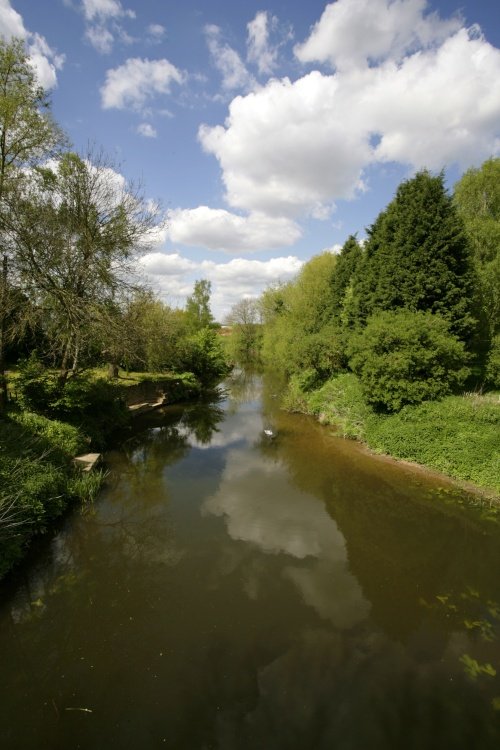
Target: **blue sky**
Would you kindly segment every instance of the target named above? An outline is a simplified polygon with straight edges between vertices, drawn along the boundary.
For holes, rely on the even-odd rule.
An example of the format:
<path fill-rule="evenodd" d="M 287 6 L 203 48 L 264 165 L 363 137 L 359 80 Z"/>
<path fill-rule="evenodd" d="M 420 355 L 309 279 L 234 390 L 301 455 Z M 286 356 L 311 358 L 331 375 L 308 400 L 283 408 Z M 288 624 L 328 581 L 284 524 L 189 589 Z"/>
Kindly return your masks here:
<path fill-rule="evenodd" d="M 125 179 L 142 183 L 146 197 L 161 200 L 168 227 L 139 265 L 165 302 L 181 306 L 197 277 L 212 281 L 212 307 L 219 320 L 241 297 L 258 295 L 267 285 L 292 278 L 308 258 L 328 248 L 336 252 L 351 232 L 362 238 L 366 228 L 392 197 L 399 182 L 419 168 L 445 169 L 450 186 L 467 169 L 500 152 L 500 4 L 491 0 L 337 0 L 332 3 L 295 0 L 265 2 L 217 0 L 172 2 L 156 0 L 0 0 L 0 34 L 24 37 L 42 83 L 51 93 L 54 114 L 78 151 L 91 143 L 103 148 Z"/>

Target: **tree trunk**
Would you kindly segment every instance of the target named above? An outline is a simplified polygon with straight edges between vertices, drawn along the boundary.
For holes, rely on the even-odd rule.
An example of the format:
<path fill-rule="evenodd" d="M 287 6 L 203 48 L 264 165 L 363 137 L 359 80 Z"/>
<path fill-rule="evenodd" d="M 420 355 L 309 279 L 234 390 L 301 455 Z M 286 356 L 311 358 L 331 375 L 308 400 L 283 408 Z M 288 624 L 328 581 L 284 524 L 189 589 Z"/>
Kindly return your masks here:
<path fill-rule="evenodd" d="M 113 362 L 108 362 L 108 378 L 113 379 L 117 379 L 119 375 L 119 365 Z"/>
<path fill-rule="evenodd" d="M 60 386 L 64 388 L 69 372 L 69 364 L 70 350 L 72 338 L 72 334 L 69 334 L 64 347 L 63 353 L 58 380 Z"/>
<path fill-rule="evenodd" d="M 8 398 L 6 372 L 5 352 L 6 342 L 7 303 L 7 285 L 8 259 L 6 254 L 3 254 L 2 269 L 0 284 L 0 415 L 6 411 Z"/>

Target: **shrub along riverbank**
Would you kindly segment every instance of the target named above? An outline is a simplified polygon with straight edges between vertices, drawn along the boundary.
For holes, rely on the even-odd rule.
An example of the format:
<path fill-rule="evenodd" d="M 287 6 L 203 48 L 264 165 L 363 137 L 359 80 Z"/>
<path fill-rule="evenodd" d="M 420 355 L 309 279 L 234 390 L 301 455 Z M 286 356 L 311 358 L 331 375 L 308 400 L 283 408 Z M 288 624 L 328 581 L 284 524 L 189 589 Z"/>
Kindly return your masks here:
<path fill-rule="evenodd" d="M 498 436 L 500 432 L 500 407 L 498 394 L 449 396 L 437 401 L 426 401 L 417 405 L 407 405 L 398 412 L 390 414 L 377 413 L 366 404 L 359 379 L 349 372 L 330 379 L 320 389 L 307 391 L 300 387 L 300 378 L 292 378 L 284 403 L 285 408 L 315 415 L 322 423 L 334 425 L 343 436 L 365 442 L 373 451 L 420 464 L 443 473 L 456 480 L 470 482 L 500 499 L 500 453 Z"/>

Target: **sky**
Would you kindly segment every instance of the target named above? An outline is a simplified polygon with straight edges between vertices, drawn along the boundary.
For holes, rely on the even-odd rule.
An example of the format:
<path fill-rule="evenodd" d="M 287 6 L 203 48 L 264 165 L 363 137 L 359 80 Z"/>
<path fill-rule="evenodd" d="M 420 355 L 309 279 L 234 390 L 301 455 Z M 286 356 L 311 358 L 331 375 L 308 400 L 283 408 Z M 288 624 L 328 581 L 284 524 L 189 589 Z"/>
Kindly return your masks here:
<path fill-rule="evenodd" d="M 500 3 L 496 0 L 340 0 L 331 3 L 297 0 L 181 0 L 0 0 L 0 35 L 23 37 L 40 81 L 51 96 L 53 115 L 68 135 L 75 151 L 103 150 L 119 174 L 141 188 L 146 199 L 160 201 L 166 227 L 137 265 L 166 304 L 182 306 L 196 279 L 208 279 L 212 285 L 212 311 L 220 322 L 239 299 L 258 296 L 267 286 L 291 280 L 309 258 L 326 250 L 337 252 L 351 233 L 363 240 L 367 229 L 394 195 L 399 183 L 421 169 L 444 170 L 449 189 L 465 170 L 500 152 Z"/>

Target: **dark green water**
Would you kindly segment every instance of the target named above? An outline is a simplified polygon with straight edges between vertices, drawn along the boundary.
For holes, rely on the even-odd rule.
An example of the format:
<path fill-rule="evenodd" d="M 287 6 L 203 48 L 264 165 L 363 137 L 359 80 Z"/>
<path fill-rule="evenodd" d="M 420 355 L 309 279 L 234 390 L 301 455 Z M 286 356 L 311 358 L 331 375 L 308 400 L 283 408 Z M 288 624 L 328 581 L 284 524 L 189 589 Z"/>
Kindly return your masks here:
<path fill-rule="evenodd" d="M 0 646 L 1 671 L 0 748 L 46 749 L 257 749 L 338 750 L 499 748 L 500 742 L 500 682 L 500 530 L 487 514 L 470 508 L 457 491 L 417 473 L 367 456 L 356 444 L 339 439 L 308 418 L 279 412 L 271 392 L 256 378 L 242 376 L 231 383 L 225 401 L 156 412 L 133 439 L 108 457 L 112 479 L 92 509 L 69 516 L 60 530 L 1 591 Z M 275 440 L 265 438 L 263 427 L 278 430 Z"/>

